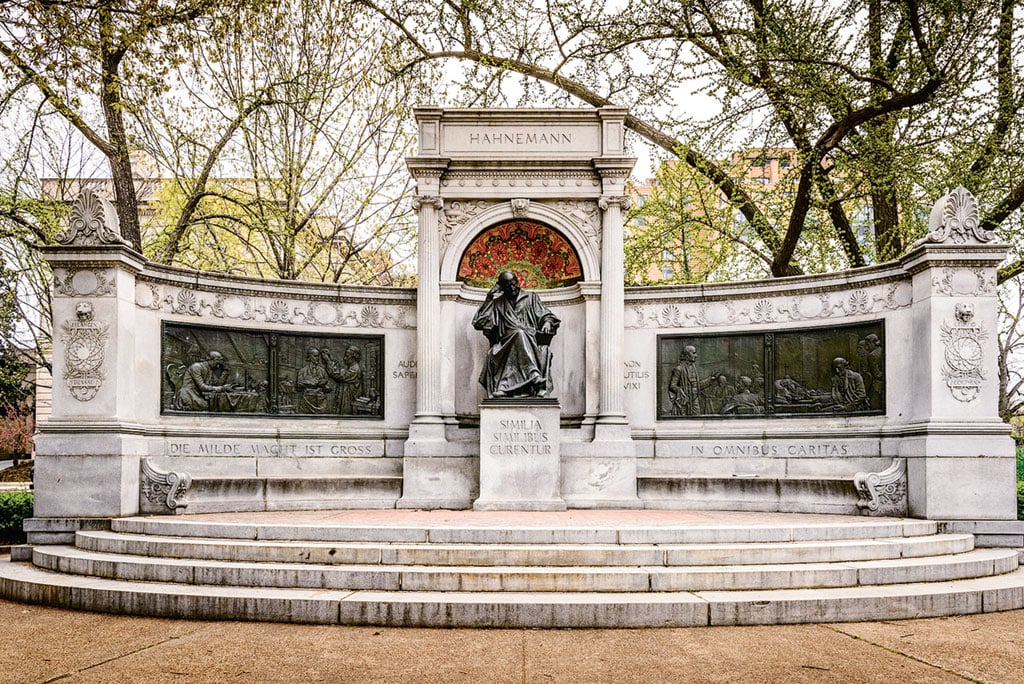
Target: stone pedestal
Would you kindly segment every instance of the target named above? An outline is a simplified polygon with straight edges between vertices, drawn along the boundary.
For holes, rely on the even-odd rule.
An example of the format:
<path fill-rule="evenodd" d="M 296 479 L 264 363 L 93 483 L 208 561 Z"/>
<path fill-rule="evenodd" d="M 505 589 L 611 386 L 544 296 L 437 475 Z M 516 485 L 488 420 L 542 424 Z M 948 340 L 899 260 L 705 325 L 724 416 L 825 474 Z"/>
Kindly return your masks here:
<path fill-rule="evenodd" d="M 474 504 L 474 510 L 522 510 L 531 511 L 566 510 L 566 505 L 560 494 L 560 406 L 555 399 L 509 399 L 505 400 L 488 400 L 480 405 L 480 495 Z"/>

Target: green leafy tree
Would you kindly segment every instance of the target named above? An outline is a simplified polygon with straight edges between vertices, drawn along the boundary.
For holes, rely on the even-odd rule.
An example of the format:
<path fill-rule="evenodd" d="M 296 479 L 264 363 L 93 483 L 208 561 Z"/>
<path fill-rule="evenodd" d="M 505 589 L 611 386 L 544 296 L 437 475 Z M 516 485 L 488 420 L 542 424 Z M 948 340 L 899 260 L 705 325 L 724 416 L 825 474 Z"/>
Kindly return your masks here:
<path fill-rule="evenodd" d="M 626 126 L 668 155 L 678 158 L 704 177 L 744 220 L 734 225 L 753 236 L 751 253 L 776 277 L 819 267 L 801 256 L 821 252 L 804 244 L 817 239 L 840 245 L 850 267 L 895 257 L 923 230 L 921 204 L 932 201 L 961 178 L 956 168 L 976 169 L 967 187 L 986 196 L 986 225 L 999 225 L 1020 207 L 1024 189 L 1018 179 L 1002 185 L 990 183 L 1002 160 L 1011 158 L 1020 127 L 1020 46 L 1016 0 L 972 2 L 856 2 L 735 0 L 656 2 L 641 0 L 610 6 L 602 2 L 549 2 L 542 5 L 516 0 L 482 3 L 452 0 L 361 0 L 402 31 L 414 53 L 406 68 L 433 62 L 465 62 L 462 97 L 466 103 L 501 103 L 502 83 L 522 77 L 519 102 L 618 104 L 631 110 Z M 728 156 L 727 149 L 795 147 L 799 172 L 783 213 L 765 204 L 777 201 L 749 191 L 744 182 L 745 171 L 715 161 Z M 690 120 L 682 110 L 689 90 L 718 100 L 718 113 L 707 120 Z M 859 234 L 849 214 L 870 205 L 873 233 Z M 961 148 L 960 167 L 948 165 L 953 148 Z"/>
<path fill-rule="evenodd" d="M 23 88 L 34 90 L 50 109 L 61 116 L 106 157 L 110 168 L 122 236 L 141 252 L 142 242 L 130 153 L 131 147 L 126 117 L 141 108 L 145 101 L 126 97 L 127 84 L 133 84 L 148 97 L 168 89 L 164 77 L 180 55 L 180 46 L 194 40 L 201 31 L 216 33 L 217 25 L 210 17 L 230 15 L 244 0 L 179 0 L 171 3 L 158 0 L 53 0 L 49 2 L 14 0 L 0 5 L 0 58 L 6 77 L 14 83 L 14 93 Z"/>

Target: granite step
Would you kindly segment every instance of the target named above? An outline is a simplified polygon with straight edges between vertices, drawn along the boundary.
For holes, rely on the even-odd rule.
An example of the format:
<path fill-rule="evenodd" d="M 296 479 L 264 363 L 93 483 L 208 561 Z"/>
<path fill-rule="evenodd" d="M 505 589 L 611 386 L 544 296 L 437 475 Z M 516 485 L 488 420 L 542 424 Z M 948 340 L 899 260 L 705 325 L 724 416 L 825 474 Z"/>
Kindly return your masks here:
<path fill-rule="evenodd" d="M 388 525 L 332 524 L 285 524 L 220 521 L 167 516 L 118 518 L 111 520 L 111 531 L 158 536 L 287 541 L 469 544 L 682 544 L 767 543 L 931 536 L 937 533 L 937 522 L 905 519 L 875 519 L 836 523 L 661 525 L 619 523 L 606 525 L 475 526 L 454 524 Z"/>
<path fill-rule="evenodd" d="M 55 573 L 27 564 L 0 560 L 0 596 L 13 600 L 109 613 L 197 619 L 252 620 L 328 624 L 439 627 L 492 627 L 515 628 L 548 627 L 673 627 L 707 625 L 744 625 L 830 622 L 913 618 L 1000 611 L 1024 608 L 1024 568 L 1003 575 L 951 581 L 828 589 L 629 593 L 542 593 L 339 591 L 311 589 L 191 585 L 151 582 L 132 582 Z"/>
<path fill-rule="evenodd" d="M 873 539 L 852 539 L 814 542 L 794 542 L 707 544 L 532 544 L 471 544 L 265 541 L 196 537 L 174 537 L 99 531 L 79 531 L 74 539 L 77 547 L 90 551 L 154 557 L 258 562 L 309 563 L 328 565 L 359 564 L 477 566 L 701 566 L 841 562 L 929 556 L 962 553 L 973 549 L 973 537 L 969 533 Z"/>
<path fill-rule="evenodd" d="M 212 561 L 187 558 L 152 558 L 95 552 L 67 546 L 52 546 L 33 549 L 33 564 L 57 572 L 125 580 L 225 586 L 404 591 L 563 592 L 641 592 L 817 588 L 943 581 L 1008 573 L 1017 568 L 1017 551 L 1001 549 L 979 549 L 956 555 L 833 563 L 682 567 L 647 566 L 631 567 L 547 567 L 363 565 L 333 565 Z"/>

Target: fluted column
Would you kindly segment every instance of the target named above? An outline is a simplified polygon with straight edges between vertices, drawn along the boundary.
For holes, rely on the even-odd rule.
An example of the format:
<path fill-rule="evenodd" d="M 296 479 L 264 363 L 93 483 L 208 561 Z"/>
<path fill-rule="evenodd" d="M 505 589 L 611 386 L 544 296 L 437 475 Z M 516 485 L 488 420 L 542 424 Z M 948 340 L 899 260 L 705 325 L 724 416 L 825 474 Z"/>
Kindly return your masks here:
<path fill-rule="evenodd" d="M 599 200 L 599 207 L 603 210 L 601 260 L 601 294 L 600 355 L 602 369 L 600 383 L 599 424 L 626 424 L 624 405 L 624 391 L 622 385 L 622 350 L 624 338 L 624 312 L 623 211 L 630 206 L 630 197 L 604 195 Z"/>
<path fill-rule="evenodd" d="M 438 214 L 444 204 L 440 196 L 420 195 L 413 198 L 413 206 L 418 212 L 418 277 L 417 300 L 417 386 L 415 423 L 441 423 L 440 397 L 441 389 L 440 330 L 441 312 L 439 287 L 440 269 L 440 239 Z"/>

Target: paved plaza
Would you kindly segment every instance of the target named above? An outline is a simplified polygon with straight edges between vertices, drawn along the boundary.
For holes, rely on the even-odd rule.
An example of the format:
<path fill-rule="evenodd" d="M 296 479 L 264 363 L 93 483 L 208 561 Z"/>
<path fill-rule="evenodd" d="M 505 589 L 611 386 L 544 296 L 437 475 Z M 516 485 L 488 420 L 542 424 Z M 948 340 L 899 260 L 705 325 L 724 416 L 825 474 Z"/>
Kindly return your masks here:
<path fill-rule="evenodd" d="M 0 683 L 93 682 L 106 684 L 158 680 L 165 682 L 466 682 L 479 683 L 602 682 L 1020 682 L 1024 664 L 1024 611 L 946 618 L 820 625 L 623 630 L 499 630 L 375 628 L 177 620 L 103 615 L 0 601 L 0 622 L 6 631 L 0 650 Z"/>

